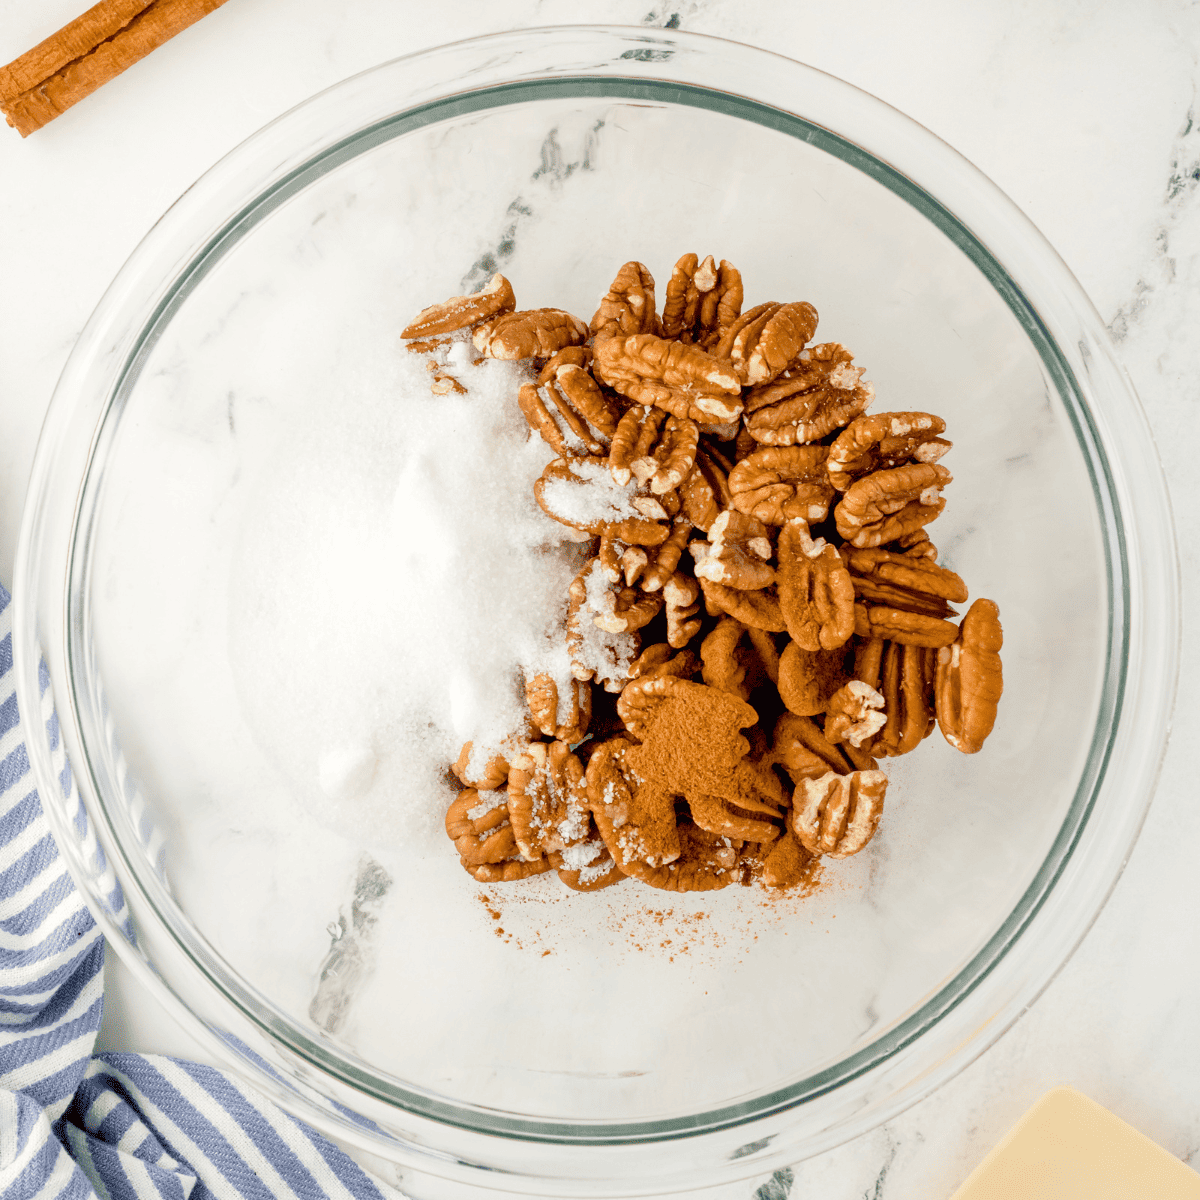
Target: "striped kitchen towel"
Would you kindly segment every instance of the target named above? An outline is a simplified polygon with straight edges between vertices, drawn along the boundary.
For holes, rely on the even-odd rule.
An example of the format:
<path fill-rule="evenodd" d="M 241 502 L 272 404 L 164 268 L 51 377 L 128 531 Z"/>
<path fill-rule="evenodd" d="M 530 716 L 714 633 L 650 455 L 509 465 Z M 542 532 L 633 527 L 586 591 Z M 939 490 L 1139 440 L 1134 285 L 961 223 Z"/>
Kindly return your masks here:
<path fill-rule="evenodd" d="M 401 1194 L 369 1176 L 342 1150 L 235 1079 L 207 1066 L 158 1056 L 118 1053 L 92 1056 L 103 1007 L 103 939 L 63 865 L 42 810 L 22 736 L 14 683 L 10 596 L 0 585 L 0 1200 L 160 1200 L 269 1200 L 276 1197 L 301 1197 L 305 1200 L 376 1200 Z M 60 761 L 59 780 L 69 801 L 74 794 L 74 781 L 58 737 L 57 719 L 49 705 L 48 679 L 43 672 L 44 719 Z"/>

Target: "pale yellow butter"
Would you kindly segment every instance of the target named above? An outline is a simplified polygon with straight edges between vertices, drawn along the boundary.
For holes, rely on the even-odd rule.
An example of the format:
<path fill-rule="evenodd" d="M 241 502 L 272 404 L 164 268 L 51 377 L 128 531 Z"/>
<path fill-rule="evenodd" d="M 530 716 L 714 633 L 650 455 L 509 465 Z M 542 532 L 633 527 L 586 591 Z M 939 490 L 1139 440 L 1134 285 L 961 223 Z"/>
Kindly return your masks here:
<path fill-rule="evenodd" d="M 1048 1093 L 1019 1122 L 962 1185 L 951 1200 L 1200 1200 L 1200 1175 L 1158 1145 L 1076 1090 L 1063 1086 Z"/>

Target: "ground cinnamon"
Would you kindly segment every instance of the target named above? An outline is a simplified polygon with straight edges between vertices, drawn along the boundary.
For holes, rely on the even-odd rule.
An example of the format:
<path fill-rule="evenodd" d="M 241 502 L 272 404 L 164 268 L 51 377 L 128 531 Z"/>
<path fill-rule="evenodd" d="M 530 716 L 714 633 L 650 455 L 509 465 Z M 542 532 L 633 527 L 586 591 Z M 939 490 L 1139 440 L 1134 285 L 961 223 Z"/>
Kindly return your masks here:
<path fill-rule="evenodd" d="M 5 67 L 0 67 L 0 111 L 23 138 L 34 132 L 193 23 L 223 4 L 226 0 L 102 0 L 98 4 Z"/>

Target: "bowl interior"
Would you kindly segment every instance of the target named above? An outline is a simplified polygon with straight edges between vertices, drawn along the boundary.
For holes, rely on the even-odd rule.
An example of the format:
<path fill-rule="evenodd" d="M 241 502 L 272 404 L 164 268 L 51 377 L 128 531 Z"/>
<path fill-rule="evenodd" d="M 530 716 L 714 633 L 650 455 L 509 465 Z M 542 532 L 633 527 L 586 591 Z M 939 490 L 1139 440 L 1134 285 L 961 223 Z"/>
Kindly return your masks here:
<path fill-rule="evenodd" d="M 736 111 L 705 93 L 611 81 L 604 96 L 565 83 L 496 94 L 363 139 L 300 190 L 246 220 L 148 336 L 97 441 L 74 551 L 86 565 L 70 603 L 83 615 L 72 686 L 108 713 L 118 748 L 88 748 L 105 803 L 116 811 L 137 786 L 142 826 L 114 815 L 144 871 L 162 871 L 175 902 L 163 914 L 196 945 L 214 979 L 241 980 L 281 1019 L 398 1097 L 418 1093 L 532 1120 L 665 1122 L 786 1091 L 799 1096 L 927 1026 L 991 959 L 1013 946 L 1040 873 L 1077 824 L 1110 656 L 1110 578 L 1094 480 L 1072 411 L 1032 327 L 980 252 L 970 253 L 878 163 L 801 123 Z M 809 299 L 821 313 L 818 340 L 844 342 L 877 388 L 876 411 L 920 409 L 944 416 L 952 442 L 947 511 L 930 529 L 943 563 L 1001 606 L 1006 696 L 984 752 L 964 757 L 935 734 L 912 756 L 886 763 L 891 782 L 881 832 L 866 853 L 828 866 L 814 895 L 773 897 L 753 888 L 677 897 L 630 884 L 589 896 L 569 893 L 552 877 L 482 889 L 464 875 L 441 828 L 445 781 L 414 765 L 414 747 L 454 755 L 464 736 L 454 699 L 459 666 L 419 652 L 446 599 L 465 589 L 492 605 L 485 565 L 454 558 L 458 529 L 411 521 L 393 507 L 412 444 L 439 424 L 435 398 L 409 393 L 397 331 L 424 305 L 505 272 L 522 306 L 562 306 L 587 319 L 623 261 L 645 261 L 662 287 L 677 256 L 692 250 L 736 263 L 746 280 L 746 301 Z M 472 489 L 486 506 L 491 471 L 474 456 L 455 462 L 474 435 L 448 421 L 433 489 Z M 445 591 L 409 597 L 418 557 L 446 552 Z M 494 420 L 497 462 L 522 452 L 525 430 L 516 408 Z M 413 680 L 443 671 L 445 704 L 413 705 Z"/>

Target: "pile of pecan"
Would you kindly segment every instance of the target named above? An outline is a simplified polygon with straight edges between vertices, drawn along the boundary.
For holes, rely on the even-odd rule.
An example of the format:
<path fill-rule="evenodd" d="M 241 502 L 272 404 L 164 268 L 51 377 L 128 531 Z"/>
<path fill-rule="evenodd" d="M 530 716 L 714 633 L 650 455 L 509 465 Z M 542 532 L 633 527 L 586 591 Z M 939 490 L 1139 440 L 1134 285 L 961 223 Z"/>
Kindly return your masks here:
<path fill-rule="evenodd" d="M 926 528 L 945 507 L 944 421 L 923 412 L 866 413 L 875 393 L 844 345 L 814 342 L 818 313 L 808 302 L 764 303 L 743 312 L 742 276 L 731 264 L 688 254 L 675 265 L 658 313 L 653 278 L 640 262 L 623 265 L 589 324 L 559 309 L 517 310 L 512 287 L 498 274 L 483 291 L 427 308 L 402 333 L 426 355 L 468 336 L 479 356 L 530 361 L 530 377 L 515 399 L 532 429 L 557 453 L 534 487 L 537 503 L 586 547 L 586 560 L 565 597 L 562 633 L 573 666 L 570 684 L 538 673 L 527 678 L 528 726 L 500 751 L 476 754 L 468 742 L 452 770 L 463 786 L 445 820 L 466 871 L 482 883 L 517 880 L 554 869 L 570 888 L 592 891 L 632 877 L 666 890 L 703 890 L 756 881 L 775 889 L 797 885 L 819 856 L 846 857 L 864 848 L 878 827 L 888 781 L 877 760 L 913 751 L 937 724 L 952 747 L 976 753 L 993 727 L 1002 688 L 1001 630 L 996 603 L 979 598 L 959 621 L 954 607 L 969 598 L 963 579 L 940 565 Z M 435 392 L 462 389 L 431 359 Z"/>

